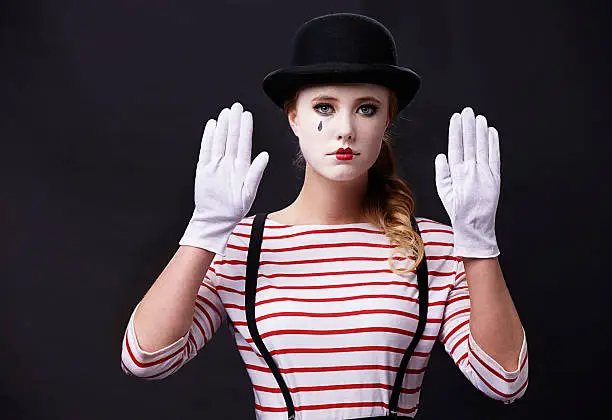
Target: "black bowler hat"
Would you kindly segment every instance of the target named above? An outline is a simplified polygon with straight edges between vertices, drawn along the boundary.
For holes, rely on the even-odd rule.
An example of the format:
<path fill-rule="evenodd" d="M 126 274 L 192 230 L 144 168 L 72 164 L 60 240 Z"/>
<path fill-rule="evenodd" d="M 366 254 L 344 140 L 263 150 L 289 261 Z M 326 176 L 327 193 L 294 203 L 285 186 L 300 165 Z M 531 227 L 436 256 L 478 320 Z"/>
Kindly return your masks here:
<path fill-rule="evenodd" d="M 294 36 L 291 66 L 278 69 L 268 74 L 263 80 L 262 85 L 265 92 L 277 106 L 283 108 L 285 100 L 290 99 L 298 89 L 306 85 L 333 83 L 371 83 L 386 86 L 396 93 L 398 101 L 398 112 L 410 103 L 420 86 L 420 78 L 413 70 L 397 65 L 397 54 L 394 38 L 388 29 L 378 21 L 366 16 L 350 13 L 335 13 L 317 17 L 302 24 Z"/>

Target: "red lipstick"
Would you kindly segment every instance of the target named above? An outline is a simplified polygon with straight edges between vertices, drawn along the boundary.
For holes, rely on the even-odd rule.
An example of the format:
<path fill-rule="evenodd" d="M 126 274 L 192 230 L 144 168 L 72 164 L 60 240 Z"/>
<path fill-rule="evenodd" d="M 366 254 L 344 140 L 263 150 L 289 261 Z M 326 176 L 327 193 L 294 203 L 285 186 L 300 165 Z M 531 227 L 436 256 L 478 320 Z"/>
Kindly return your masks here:
<path fill-rule="evenodd" d="M 352 160 L 355 155 L 358 155 L 358 153 L 353 153 L 352 149 L 349 147 L 347 148 L 339 148 L 335 153 L 337 159 L 340 160 Z"/>

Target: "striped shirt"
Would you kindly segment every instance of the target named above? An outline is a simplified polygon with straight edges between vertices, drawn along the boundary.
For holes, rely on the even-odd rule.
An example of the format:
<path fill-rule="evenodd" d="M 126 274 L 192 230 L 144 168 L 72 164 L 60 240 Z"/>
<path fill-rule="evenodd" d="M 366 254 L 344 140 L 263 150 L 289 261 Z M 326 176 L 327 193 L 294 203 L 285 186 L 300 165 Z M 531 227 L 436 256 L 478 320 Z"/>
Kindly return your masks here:
<path fill-rule="evenodd" d="M 255 309 L 258 331 L 279 368 L 291 393 L 297 419 L 341 419 L 386 415 L 393 385 L 404 351 L 409 345 L 418 323 L 418 293 L 416 271 L 400 275 L 389 270 L 388 257 L 392 246 L 383 231 L 369 223 L 333 225 L 285 225 L 267 218 L 264 228 Z M 525 334 L 516 371 L 507 371 L 477 345 L 469 331 L 470 299 L 463 261 L 453 254 L 453 234 L 451 226 L 417 216 L 417 222 L 424 242 L 428 268 L 429 303 L 426 327 L 407 368 L 398 405 L 398 414 L 410 416 L 416 415 L 422 381 L 434 343 L 439 340 L 462 373 L 479 390 L 491 398 L 510 403 L 524 395 L 528 381 L 528 358 Z M 145 352 L 138 346 L 131 314 L 122 345 L 122 368 L 126 373 L 148 379 L 161 379 L 175 372 L 196 355 L 225 320 L 232 332 L 252 383 L 257 419 L 282 420 L 287 418 L 287 409 L 278 385 L 251 337 L 245 317 L 245 273 L 251 226 L 255 216 L 246 217 L 237 225 L 229 239 L 225 256 L 216 255 L 199 289 L 193 322 L 188 332 L 176 342 L 156 352 Z M 397 255 L 397 267 L 405 267 L 413 261 Z"/>

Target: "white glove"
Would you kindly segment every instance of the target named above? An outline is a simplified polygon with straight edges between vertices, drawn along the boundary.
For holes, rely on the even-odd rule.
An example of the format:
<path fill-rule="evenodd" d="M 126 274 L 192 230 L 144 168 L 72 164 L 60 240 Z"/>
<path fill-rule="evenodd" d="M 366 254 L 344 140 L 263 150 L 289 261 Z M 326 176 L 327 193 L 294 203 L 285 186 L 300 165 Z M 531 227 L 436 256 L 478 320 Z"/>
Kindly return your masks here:
<path fill-rule="evenodd" d="M 448 163 L 445 154 L 437 155 L 435 161 L 436 182 L 437 192 L 450 218 L 454 233 L 454 252 L 456 256 L 479 258 L 495 257 L 500 254 L 495 235 L 495 219 L 500 192 L 500 153 L 498 132 L 494 127 L 487 127 L 487 119 L 481 115 L 475 118 L 473 110 L 467 106 L 460 114 L 456 113 L 451 116 L 449 127 Z"/>
<path fill-rule="evenodd" d="M 254 201 L 258 187 L 269 159 L 268 152 L 262 152 L 251 162 L 253 120 L 250 112 L 244 111 L 241 103 L 234 103 L 229 111 L 226 107 L 220 112 L 217 123 L 213 118 L 207 122 L 203 134 L 199 157 L 196 169 L 194 194 L 195 208 L 184 234 L 178 244 L 202 248 L 225 257 L 227 242 L 236 225 L 246 216 Z"/>

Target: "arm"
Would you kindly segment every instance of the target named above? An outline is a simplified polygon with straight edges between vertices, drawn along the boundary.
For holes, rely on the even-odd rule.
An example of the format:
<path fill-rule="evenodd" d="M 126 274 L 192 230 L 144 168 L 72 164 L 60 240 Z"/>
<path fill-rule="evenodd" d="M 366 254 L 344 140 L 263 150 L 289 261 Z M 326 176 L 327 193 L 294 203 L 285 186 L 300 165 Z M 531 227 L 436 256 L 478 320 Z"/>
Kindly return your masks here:
<path fill-rule="evenodd" d="M 510 402 L 524 394 L 527 383 L 527 350 L 524 332 L 506 286 L 496 257 L 500 254 L 495 233 L 495 220 L 501 185 L 501 166 L 499 137 L 496 128 L 488 126 L 485 116 L 475 117 L 472 108 L 466 107 L 462 112 L 453 114 L 449 124 L 449 141 L 448 158 L 441 153 L 435 160 L 437 190 L 451 221 L 453 229 L 453 253 L 458 262 L 456 268 L 456 280 L 450 292 L 441 333 L 442 341 L 460 369 L 477 388 L 493 398 Z"/>
<path fill-rule="evenodd" d="M 203 278 L 208 270 L 215 254 L 203 249 L 187 246 L 180 246 L 175 255 L 146 294 L 136 309 L 134 316 L 134 327 L 140 347 L 145 351 L 153 352 L 169 345 L 185 335 L 193 321 L 195 300 Z"/>
<path fill-rule="evenodd" d="M 470 328 L 473 338 L 481 347 L 485 351 L 507 371 L 514 371 L 519 368 L 518 361 L 524 338 L 523 328 L 517 312 L 505 282 L 497 257 L 480 259 L 472 258 L 463 258 L 469 290 L 471 307 Z"/>
<path fill-rule="evenodd" d="M 446 350 L 460 370 L 475 387 L 491 398 L 510 403 L 524 395 L 528 382 L 528 358 L 527 345 L 524 331 L 520 324 L 520 349 L 504 366 L 497 361 L 501 359 L 496 352 L 503 347 L 506 341 L 511 341 L 516 333 L 514 330 L 508 331 L 504 325 L 497 325 L 497 331 L 493 324 L 487 322 L 497 311 L 493 310 L 491 315 L 486 309 L 486 293 L 476 287 L 476 293 L 481 295 L 477 298 L 471 296 L 473 286 L 469 285 L 470 281 L 466 275 L 463 260 L 458 257 L 455 270 L 455 281 L 449 294 L 439 338 Z M 490 342 L 480 341 L 483 334 L 477 335 L 482 329 L 482 324 L 487 324 L 489 332 L 499 334 L 499 338 L 491 336 L 490 340 L 495 341 L 499 340 L 502 344 L 497 350 L 491 350 Z M 503 353 L 514 353 L 504 348 Z M 472 330 L 472 325 L 476 325 L 476 330 Z"/>
<path fill-rule="evenodd" d="M 162 379 L 175 372 L 196 355 L 198 350 L 210 340 L 225 318 L 224 308 L 215 288 L 216 276 L 214 254 L 202 249 L 182 245 L 162 273 L 135 309 L 128 323 L 122 345 L 122 367 L 125 373 L 148 379 Z"/>
<path fill-rule="evenodd" d="M 215 287 L 216 272 L 213 266 L 215 255 L 225 256 L 228 239 L 235 227 L 246 214 L 254 201 L 257 189 L 268 161 L 268 153 L 262 152 L 251 164 L 251 153 L 252 117 L 249 111 L 244 112 L 241 104 L 235 103 L 231 109 L 223 108 L 217 121 L 210 119 L 204 129 L 196 171 L 194 190 L 195 210 L 179 243 L 179 249 L 134 311 L 129 321 L 123 341 L 122 366 L 125 372 L 150 379 L 160 379 L 173 373 L 194 356 L 199 348 L 204 345 L 218 328 L 224 316 L 224 309 Z"/>

